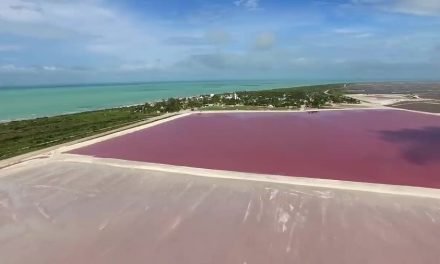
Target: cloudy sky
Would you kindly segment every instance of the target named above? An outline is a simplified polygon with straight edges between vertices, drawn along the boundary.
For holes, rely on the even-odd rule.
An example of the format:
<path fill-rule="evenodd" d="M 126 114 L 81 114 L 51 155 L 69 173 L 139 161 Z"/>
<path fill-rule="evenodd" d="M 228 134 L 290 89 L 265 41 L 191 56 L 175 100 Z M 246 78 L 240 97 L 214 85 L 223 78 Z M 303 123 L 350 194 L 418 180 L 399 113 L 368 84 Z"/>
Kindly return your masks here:
<path fill-rule="evenodd" d="M 440 0 L 434 0 L 0 0 L 0 85 L 20 85 L 25 84 L 113 82 L 172 80 L 231 79 L 343 79 L 440 79 Z"/>

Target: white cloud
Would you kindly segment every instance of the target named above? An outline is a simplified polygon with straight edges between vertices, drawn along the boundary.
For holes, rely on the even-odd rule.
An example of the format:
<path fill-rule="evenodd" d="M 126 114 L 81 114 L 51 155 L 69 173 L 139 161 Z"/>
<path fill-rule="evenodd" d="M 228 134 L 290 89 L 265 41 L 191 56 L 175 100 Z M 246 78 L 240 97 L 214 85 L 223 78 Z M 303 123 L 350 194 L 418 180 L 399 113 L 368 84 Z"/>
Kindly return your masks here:
<path fill-rule="evenodd" d="M 0 19 L 5 21 L 24 22 L 34 22 L 43 20 L 43 15 L 37 3 L 32 2 L 23 0 L 0 0 Z"/>
<path fill-rule="evenodd" d="M 259 50 L 267 50 L 271 49 L 275 46 L 276 42 L 276 37 L 274 33 L 272 32 L 263 32 L 258 35 L 255 40 L 254 47 Z"/>
<path fill-rule="evenodd" d="M 356 34 L 360 32 L 358 29 L 348 28 L 336 28 L 338 29 L 334 29 L 333 32 L 337 34 Z"/>
<path fill-rule="evenodd" d="M 328 11 L 286 10 L 261 10 L 262 1 L 252 0 L 230 0 L 220 4 L 216 0 L 207 7 L 193 8 L 185 14 L 177 14 L 170 18 L 156 10 L 133 10 L 133 3 L 105 0 L 0 0 L 0 36 L 4 42 L 0 43 L 0 82 L 6 83 L 5 76 L 9 76 L 9 83 L 34 80 L 63 82 L 64 77 L 73 82 L 83 81 L 80 77 L 85 76 L 91 80 L 111 81 L 117 79 L 121 81 L 144 80 L 159 78 L 176 79 L 237 77 L 265 77 L 269 74 L 291 77 L 292 73 L 324 72 L 335 64 L 349 68 L 348 61 L 366 62 L 375 60 L 412 62 L 438 58 L 438 51 L 433 48 L 440 40 L 436 31 L 426 24 L 396 29 L 396 24 L 413 22 L 407 17 L 383 14 L 379 18 L 392 17 L 393 25 L 386 18 L 380 21 L 366 14 L 366 18 L 351 24 L 359 14 L 355 12 L 344 13 L 343 23 L 328 23 L 323 13 Z M 349 0 L 351 10 L 365 10 L 368 6 L 389 12 L 426 14 L 436 12 L 439 1 L 379 0 Z M 418 36 L 408 38 L 402 36 L 414 34 Z M 348 25 L 337 28 L 332 27 L 339 24 Z M 17 78 L 23 76 L 30 74 L 31 78 Z M 256 12 L 244 12 L 247 10 L 259 10 Z M 365 20 L 373 19 L 371 24 Z"/>
<path fill-rule="evenodd" d="M 225 45 L 229 43 L 230 43 L 231 39 L 230 33 L 224 30 L 218 29 L 216 30 L 211 30 L 207 32 L 206 31 L 205 37 L 209 42 L 210 43 L 214 45 Z"/>
<path fill-rule="evenodd" d="M 154 36 L 160 35 L 161 28 L 156 25 L 152 27 L 148 27 L 148 21 L 139 21 L 124 13 L 120 10 L 115 9 L 99 0 L 54 1 L 49 0 L 0 0 L 0 32 L 21 36 L 36 38 L 43 38 L 69 40 L 80 42 L 84 49 L 89 51 L 123 58 L 136 56 L 135 52 L 142 50 L 155 41 Z"/>
<path fill-rule="evenodd" d="M 33 67 L 25 67 L 17 66 L 13 64 L 8 64 L 4 65 L 0 65 L 0 72 L 5 73 L 16 73 L 31 72 L 35 71 L 35 68 Z"/>
<path fill-rule="evenodd" d="M 420 15 L 440 15 L 440 1 L 438 0 L 400 0 L 395 3 L 394 9 L 399 12 Z"/>
<path fill-rule="evenodd" d="M 56 71 L 61 69 L 55 66 L 43 66 L 42 69 L 46 71 Z"/>
<path fill-rule="evenodd" d="M 353 37 L 362 39 L 365 38 L 369 38 L 375 36 L 371 33 L 361 33 L 353 35 Z"/>
<path fill-rule="evenodd" d="M 392 1 L 386 0 L 352 0 L 353 4 L 367 5 L 379 8 L 386 11 L 393 12 L 415 15 L 424 15 L 433 16 L 440 15 L 440 0 L 396 0 Z"/>
<path fill-rule="evenodd" d="M 238 0 L 234 2 L 235 5 L 239 7 L 243 7 L 249 10 L 254 10 L 259 9 L 259 0 Z"/>
<path fill-rule="evenodd" d="M 22 47 L 18 45 L 1 45 L 0 43 L 0 52 L 5 52 L 18 51 L 22 49 Z"/>
<path fill-rule="evenodd" d="M 36 66 L 27 66 L 12 64 L 3 64 L 5 65 L 0 65 L 0 72 L 5 73 L 39 73 L 48 72 L 46 73 L 65 71 L 75 71 L 75 69 L 69 69 L 62 67 L 50 65 Z"/>
<path fill-rule="evenodd" d="M 161 69 L 160 62 L 161 64 L 160 60 L 158 60 L 154 62 L 138 62 L 122 64 L 120 67 L 120 70 L 123 71 L 127 72 L 146 71 L 150 71 L 159 70 Z"/>
<path fill-rule="evenodd" d="M 182 46 L 207 46 L 211 45 L 216 46 L 225 46 L 231 42 L 231 37 L 230 33 L 226 31 L 221 29 L 215 30 L 209 30 L 204 33 L 198 33 L 190 35 L 174 36 L 164 39 L 164 43 L 169 45 Z"/>
<path fill-rule="evenodd" d="M 356 28 L 337 28 L 332 31 L 335 34 L 351 37 L 356 38 L 368 38 L 373 36 L 373 32 L 372 34 L 369 30 Z"/>

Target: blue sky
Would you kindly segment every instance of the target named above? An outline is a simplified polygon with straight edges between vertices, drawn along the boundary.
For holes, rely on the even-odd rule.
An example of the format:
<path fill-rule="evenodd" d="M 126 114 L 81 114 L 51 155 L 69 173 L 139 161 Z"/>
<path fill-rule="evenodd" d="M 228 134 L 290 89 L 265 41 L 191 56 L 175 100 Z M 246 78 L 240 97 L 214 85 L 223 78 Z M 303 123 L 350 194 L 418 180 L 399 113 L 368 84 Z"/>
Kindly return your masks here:
<path fill-rule="evenodd" d="M 334 80 L 440 79 L 440 0 L 222 0 L 0 0 L 0 85 L 17 85 L 57 83 L 125 82 L 138 81 L 220 79 L 265 79 Z"/>

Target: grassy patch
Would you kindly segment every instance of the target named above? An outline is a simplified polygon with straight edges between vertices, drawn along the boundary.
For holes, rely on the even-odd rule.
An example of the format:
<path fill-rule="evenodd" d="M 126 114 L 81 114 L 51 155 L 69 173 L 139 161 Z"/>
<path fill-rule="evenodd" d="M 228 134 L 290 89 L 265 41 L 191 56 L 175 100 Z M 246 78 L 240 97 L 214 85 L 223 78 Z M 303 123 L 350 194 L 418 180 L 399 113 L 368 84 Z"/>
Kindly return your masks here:
<path fill-rule="evenodd" d="M 0 159 L 4 159 L 29 152 L 41 149 L 82 138 L 114 129 L 121 127 L 155 116 L 154 114 L 148 114 L 140 112 L 136 112 L 133 107 L 128 107 L 124 108 L 118 108 L 99 111 L 88 112 L 27 120 L 9 122 L 0 124 Z"/>

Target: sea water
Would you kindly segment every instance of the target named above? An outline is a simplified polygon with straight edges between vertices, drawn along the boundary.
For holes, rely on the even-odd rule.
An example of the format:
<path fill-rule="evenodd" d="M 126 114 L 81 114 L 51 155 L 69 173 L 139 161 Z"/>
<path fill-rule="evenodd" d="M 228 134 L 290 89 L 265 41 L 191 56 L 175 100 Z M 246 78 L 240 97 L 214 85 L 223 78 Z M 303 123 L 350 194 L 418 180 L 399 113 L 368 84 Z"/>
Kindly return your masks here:
<path fill-rule="evenodd" d="M 217 81 L 177 82 L 159 82 L 128 84 L 79 85 L 59 86 L 12 87 L 0 87 L 0 122 L 41 117 L 80 112 L 130 105 L 170 98 L 171 97 L 178 97 L 248 90 L 258 90 L 299 86 L 304 85 L 324 83 L 325 82 L 291 81 L 281 80 L 271 81 Z"/>

